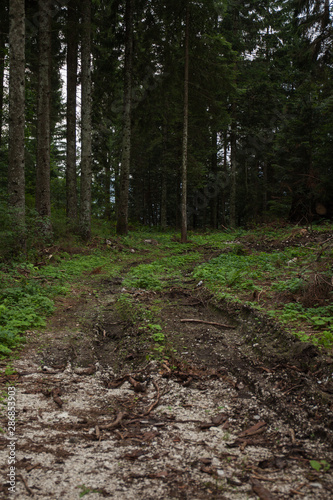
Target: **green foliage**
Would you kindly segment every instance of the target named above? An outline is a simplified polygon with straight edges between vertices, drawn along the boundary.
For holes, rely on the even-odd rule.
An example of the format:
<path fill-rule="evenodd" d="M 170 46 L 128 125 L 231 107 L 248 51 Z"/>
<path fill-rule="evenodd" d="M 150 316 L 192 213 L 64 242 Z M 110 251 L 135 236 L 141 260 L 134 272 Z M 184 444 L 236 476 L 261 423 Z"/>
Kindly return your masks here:
<path fill-rule="evenodd" d="M 272 284 L 272 289 L 277 291 L 284 292 L 286 291 L 291 293 L 295 293 L 299 292 L 304 288 L 305 282 L 303 278 L 300 278 L 296 277 L 285 281 L 283 280 Z"/>
<path fill-rule="evenodd" d="M 270 254 L 262 253 L 245 256 L 230 253 L 226 254 L 222 254 L 208 262 L 197 267 L 192 275 L 198 280 L 202 280 L 212 285 L 231 288 L 239 290 L 255 290 L 255 281 L 265 279 L 269 273 L 276 272 L 276 262 L 281 258 L 280 254 Z"/>
<path fill-rule="evenodd" d="M 84 485 L 80 485 L 76 487 L 81 489 L 81 492 L 79 494 L 79 498 L 83 498 L 84 496 L 89 494 L 92 493 L 99 493 L 99 491 L 95 489 L 88 487 Z"/>
<path fill-rule="evenodd" d="M 35 328 L 41 328 L 45 326 L 45 317 L 51 314 L 54 310 L 54 306 L 53 301 L 46 296 L 41 286 L 35 283 L 25 283 L 24 285 L 8 288 L 4 288 L 0 290 L 0 351 L 2 355 L 9 355 L 15 347 L 19 346 L 24 340 L 24 335 L 25 331 Z"/>
<path fill-rule="evenodd" d="M 171 279 L 173 282 L 182 281 L 184 272 L 194 264 L 201 257 L 198 252 L 179 255 L 173 255 L 170 257 L 166 257 L 155 260 L 154 263 L 142 264 L 134 268 L 128 274 L 124 282 L 124 286 L 138 288 L 158 291 L 169 285 Z"/>
<path fill-rule="evenodd" d="M 314 460 L 310 460 L 310 464 L 312 468 L 318 472 L 328 472 L 330 468 L 330 464 L 325 460 L 319 460 L 321 461 Z"/>

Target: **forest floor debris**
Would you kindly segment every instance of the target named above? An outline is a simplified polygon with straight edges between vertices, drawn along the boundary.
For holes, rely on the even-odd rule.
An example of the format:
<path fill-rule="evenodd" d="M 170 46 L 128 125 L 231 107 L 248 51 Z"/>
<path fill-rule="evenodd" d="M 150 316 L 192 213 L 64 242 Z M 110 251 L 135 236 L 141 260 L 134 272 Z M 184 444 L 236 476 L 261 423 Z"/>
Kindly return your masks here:
<path fill-rule="evenodd" d="M 89 272 L 82 279 L 81 294 L 73 293 L 58 300 L 57 307 L 44 332 L 33 331 L 28 334 L 28 342 L 8 371 L 2 362 L 2 401 L 6 402 L 8 387 L 15 387 L 16 420 L 15 433 L 15 493 L 10 493 L 8 434 L 0 434 L 1 475 L 0 498 L 17 500 L 38 499 L 72 500 L 88 496 L 94 499 L 111 498 L 117 500 L 202 499 L 253 500 L 286 499 L 325 500 L 333 497 L 333 421 L 332 358 L 328 353 L 285 332 L 272 321 L 250 307 L 215 301 L 211 293 L 184 277 L 184 287 L 172 285 L 153 291 L 124 287 L 122 277 L 108 278 L 96 272 L 92 291 Z M 4 403 L 0 426 L 6 430 L 7 408 Z"/>

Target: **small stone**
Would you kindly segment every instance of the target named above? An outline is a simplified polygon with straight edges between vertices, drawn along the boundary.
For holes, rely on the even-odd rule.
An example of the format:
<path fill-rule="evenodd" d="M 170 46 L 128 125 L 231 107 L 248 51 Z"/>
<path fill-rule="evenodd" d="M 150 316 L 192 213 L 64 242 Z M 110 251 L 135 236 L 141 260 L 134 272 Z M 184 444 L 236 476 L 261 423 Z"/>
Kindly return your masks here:
<path fill-rule="evenodd" d="M 320 483 L 310 483 L 310 487 L 320 489 L 324 488 L 323 487 Z"/>

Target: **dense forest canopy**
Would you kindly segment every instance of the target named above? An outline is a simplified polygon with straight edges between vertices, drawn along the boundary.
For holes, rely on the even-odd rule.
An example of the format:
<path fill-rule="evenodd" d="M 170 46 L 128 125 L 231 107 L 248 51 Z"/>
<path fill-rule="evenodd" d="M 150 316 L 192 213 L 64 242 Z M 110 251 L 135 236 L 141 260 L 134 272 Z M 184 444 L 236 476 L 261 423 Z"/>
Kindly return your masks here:
<path fill-rule="evenodd" d="M 160 227 L 225 228 L 283 218 L 306 224 L 319 217 L 331 218 L 333 214 L 333 180 L 332 3 L 327 0 L 207 0 L 203 1 L 185 0 L 122 0 L 8 0 L 0 4 L 0 213 L 2 231 L 7 234 L 17 227 L 16 241 L 24 246 L 27 225 L 32 223 L 45 238 L 52 234 L 52 218 L 66 213 L 67 227 L 89 240 L 91 217 L 105 219 L 121 234 L 126 234 L 130 223 Z"/>

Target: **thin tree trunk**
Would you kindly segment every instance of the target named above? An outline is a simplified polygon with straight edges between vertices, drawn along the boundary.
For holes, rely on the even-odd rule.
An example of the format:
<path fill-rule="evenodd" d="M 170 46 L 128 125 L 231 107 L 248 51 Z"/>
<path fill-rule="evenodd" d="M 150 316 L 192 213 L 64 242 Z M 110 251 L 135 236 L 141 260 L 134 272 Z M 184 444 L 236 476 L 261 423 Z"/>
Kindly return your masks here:
<path fill-rule="evenodd" d="M 111 220 L 112 209 L 111 202 L 111 162 L 110 153 L 106 150 L 104 160 L 105 164 L 104 168 L 105 174 L 105 184 L 104 188 L 105 202 L 105 210 L 104 215 L 105 219 L 110 220 Z"/>
<path fill-rule="evenodd" d="M 184 102 L 183 125 L 183 135 L 182 158 L 181 191 L 181 243 L 187 243 L 187 171 L 188 149 L 188 111 L 189 91 L 188 87 L 189 69 L 189 1 L 186 2 L 186 17 L 185 40 L 185 59 L 184 82 Z"/>
<path fill-rule="evenodd" d="M 82 22 L 83 26 L 82 31 L 81 70 L 82 71 L 81 96 L 81 145 L 82 149 L 81 156 L 81 181 L 80 204 L 80 233 L 82 238 L 86 241 L 90 238 L 91 232 L 91 193 L 92 171 L 91 159 L 92 145 L 91 134 L 92 136 L 91 123 L 91 0 L 84 0 L 82 12 Z"/>
<path fill-rule="evenodd" d="M 3 33 L 0 33 L 0 147 L 1 149 L 2 135 L 3 113 L 3 101 L 4 81 L 4 75 L 5 53 L 5 37 Z"/>
<path fill-rule="evenodd" d="M 25 4 L 24 0 L 10 0 L 9 7 L 10 20 L 9 43 L 10 70 L 9 87 L 9 151 L 8 174 L 8 184 L 9 204 L 13 211 L 13 217 L 16 224 L 19 224 L 21 232 L 19 244 L 24 247 L 25 243 L 24 229 L 25 221 L 25 164 L 24 143 L 25 121 Z"/>
<path fill-rule="evenodd" d="M 162 174 L 161 197 L 161 201 L 160 222 L 161 228 L 165 231 L 167 224 L 167 166 L 168 162 L 167 157 L 167 142 L 168 132 L 167 121 L 166 118 L 163 124 L 163 142 L 162 165 Z"/>
<path fill-rule="evenodd" d="M 235 128 L 235 124 L 232 122 L 231 129 L 230 139 L 231 151 L 230 155 L 231 167 L 231 176 L 230 197 L 230 224 L 231 228 L 236 228 L 236 172 L 237 168 L 236 159 L 236 152 L 237 144 Z"/>
<path fill-rule="evenodd" d="M 125 51 L 124 84 L 123 124 L 122 149 L 121 169 L 120 174 L 119 197 L 117 219 L 117 234 L 124 235 L 128 234 L 128 210 L 129 188 L 130 161 L 131 157 L 131 111 L 132 75 L 133 53 L 133 0 L 126 0 L 125 25 L 126 32 Z"/>
<path fill-rule="evenodd" d="M 45 236 L 50 234 L 51 228 L 49 219 L 51 214 L 50 185 L 50 106 L 51 86 L 50 71 L 51 49 L 51 0 L 39 0 L 39 60 L 38 83 L 37 122 L 37 157 L 36 180 L 36 209 L 39 215 L 44 219 L 40 226 Z"/>
<path fill-rule="evenodd" d="M 268 208 L 268 174 L 267 161 L 264 161 L 263 166 L 263 211 L 266 212 L 267 212 Z"/>
<path fill-rule="evenodd" d="M 212 150 L 211 163 L 212 171 L 216 185 L 218 182 L 218 160 L 217 153 L 218 155 L 217 146 L 217 131 L 213 129 L 211 138 L 212 142 Z M 216 189 L 215 193 L 211 200 L 211 224 L 212 228 L 217 229 L 218 225 L 218 216 L 217 212 L 218 208 L 218 201 L 219 189 Z"/>
<path fill-rule="evenodd" d="M 76 101 L 77 79 L 77 56 L 78 48 L 77 23 L 77 15 L 76 0 L 70 2 L 68 6 L 67 29 L 67 111 L 66 116 L 67 120 L 66 163 L 66 214 L 69 221 L 75 222 L 77 218 L 77 189 L 76 166 Z"/>
<path fill-rule="evenodd" d="M 227 177 L 227 167 L 228 145 L 228 137 L 227 130 L 225 130 L 223 134 L 224 147 L 223 164 L 223 177 L 222 175 L 223 182 Z M 224 228 L 226 225 L 226 194 L 225 192 L 226 186 L 224 181 L 223 184 L 221 191 L 221 223 Z"/>
<path fill-rule="evenodd" d="M 163 167 L 162 177 L 161 198 L 161 221 L 160 219 L 161 227 L 164 231 L 165 230 L 167 226 L 167 176 L 165 170 L 165 164 Z"/>

